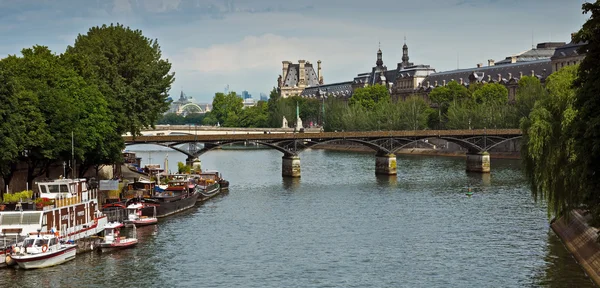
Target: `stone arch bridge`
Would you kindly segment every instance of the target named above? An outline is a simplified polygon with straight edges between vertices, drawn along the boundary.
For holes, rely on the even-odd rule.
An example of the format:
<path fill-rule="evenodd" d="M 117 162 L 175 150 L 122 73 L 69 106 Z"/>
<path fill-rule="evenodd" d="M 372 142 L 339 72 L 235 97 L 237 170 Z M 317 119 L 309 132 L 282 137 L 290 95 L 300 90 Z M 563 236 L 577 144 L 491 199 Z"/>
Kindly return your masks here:
<path fill-rule="evenodd" d="M 257 134 L 183 135 L 124 136 L 125 145 L 146 144 L 153 144 L 167 147 L 187 155 L 187 164 L 193 166 L 200 165 L 199 156 L 212 150 L 228 144 L 253 142 L 282 152 L 282 175 L 286 177 L 300 177 L 301 173 L 299 152 L 317 145 L 342 140 L 357 143 L 373 149 L 376 153 L 375 170 L 377 174 L 393 175 L 397 173 L 395 152 L 404 148 L 427 139 L 436 138 L 445 140 L 461 146 L 467 149 L 466 158 L 466 170 L 472 172 L 490 173 L 490 159 L 488 151 L 506 142 L 521 138 L 522 134 L 519 129 L 479 129 L 477 130 L 431 130 L 409 131 L 379 131 L 357 132 L 337 132 Z M 203 143 L 203 148 L 191 150 L 183 149 L 177 146 L 186 143 Z"/>

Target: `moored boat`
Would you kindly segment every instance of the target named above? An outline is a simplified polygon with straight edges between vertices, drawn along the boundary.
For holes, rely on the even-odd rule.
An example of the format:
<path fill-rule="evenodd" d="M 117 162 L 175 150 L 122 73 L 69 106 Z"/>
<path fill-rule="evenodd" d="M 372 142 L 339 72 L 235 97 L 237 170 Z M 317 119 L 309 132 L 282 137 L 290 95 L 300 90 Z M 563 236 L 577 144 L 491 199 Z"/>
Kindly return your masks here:
<path fill-rule="evenodd" d="M 131 238 L 121 236 L 120 229 L 124 226 L 122 223 L 114 222 L 106 224 L 103 241 L 98 244 L 98 247 L 101 252 L 107 252 L 121 249 L 130 248 L 137 245 L 138 241 L 136 235 L 135 225 L 132 225 L 133 229 L 133 237 L 129 237 Z"/>
<path fill-rule="evenodd" d="M 195 204 L 199 195 L 200 195 L 198 189 L 195 184 L 191 182 L 189 178 L 174 178 L 168 185 L 164 192 L 155 192 L 153 196 L 148 198 L 139 199 L 139 202 L 144 204 L 142 211 L 142 216 L 161 218 L 192 208 Z"/>
<path fill-rule="evenodd" d="M 16 247 L 10 255 L 20 268 L 27 269 L 45 268 L 61 264 L 75 258 L 77 245 L 70 243 L 62 243 L 55 234 L 43 234 L 39 232 L 35 235 L 31 235 L 25 239 L 21 247 Z"/>
<path fill-rule="evenodd" d="M 134 203 L 127 206 L 128 218 L 125 222 L 127 224 L 132 224 L 138 227 L 141 226 L 157 224 L 158 220 L 156 217 L 156 211 L 152 217 L 142 215 L 142 210 L 144 207 L 144 203 Z M 157 206 L 152 206 L 155 211 Z"/>
<path fill-rule="evenodd" d="M 58 232 L 60 238 L 75 240 L 91 236 L 103 231 L 107 221 L 106 217 L 99 211 L 98 194 L 97 188 L 89 188 L 85 179 L 60 179 L 56 180 L 36 182 L 36 188 L 39 198 L 45 199 L 47 206 L 21 208 L 15 211 L 0 211 L 0 231 L 4 231 L 3 236 L 9 238 L 40 232 L 44 233 L 53 230 Z"/>

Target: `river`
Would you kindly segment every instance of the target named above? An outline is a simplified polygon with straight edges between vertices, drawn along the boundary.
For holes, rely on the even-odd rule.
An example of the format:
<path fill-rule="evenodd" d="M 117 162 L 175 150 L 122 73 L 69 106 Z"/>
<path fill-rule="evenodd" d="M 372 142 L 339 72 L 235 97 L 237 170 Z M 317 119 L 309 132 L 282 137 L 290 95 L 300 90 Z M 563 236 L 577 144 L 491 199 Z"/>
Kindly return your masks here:
<path fill-rule="evenodd" d="M 374 155 L 368 154 L 314 150 L 301 152 L 302 179 L 285 179 L 281 177 L 281 153 L 273 150 L 216 150 L 201 156 L 203 169 L 219 169 L 230 182 L 230 192 L 183 213 L 161 220 L 158 226 L 138 228 L 139 244 L 137 248 L 106 255 L 91 253 L 79 255 L 75 260 L 55 267 L 30 271 L 15 269 L 0 270 L 0 287 L 360 287 L 595 287 L 549 227 L 545 206 L 534 202 L 517 160 L 492 160 L 492 175 L 466 174 L 464 158 L 421 156 L 398 156 L 398 177 L 379 177 L 374 174 Z M 163 163 L 168 151 L 154 146 L 132 146 L 144 162 Z M 170 170 L 175 171 L 178 163 L 186 158 L 172 150 L 168 155 Z M 475 192 L 471 197 L 465 196 L 468 186 Z"/>

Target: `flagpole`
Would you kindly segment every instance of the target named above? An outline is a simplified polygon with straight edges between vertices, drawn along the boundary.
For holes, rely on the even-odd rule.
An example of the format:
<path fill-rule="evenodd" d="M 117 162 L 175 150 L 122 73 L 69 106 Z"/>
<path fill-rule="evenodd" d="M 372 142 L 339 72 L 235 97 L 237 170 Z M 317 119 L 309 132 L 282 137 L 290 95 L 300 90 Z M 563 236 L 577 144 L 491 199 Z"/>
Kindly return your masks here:
<path fill-rule="evenodd" d="M 72 179 L 75 179 L 75 170 L 76 164 L 75 164 L 74 147 L 74 134 L 72 130 L 72 161 L 73 165 L 72 172 Z"/>

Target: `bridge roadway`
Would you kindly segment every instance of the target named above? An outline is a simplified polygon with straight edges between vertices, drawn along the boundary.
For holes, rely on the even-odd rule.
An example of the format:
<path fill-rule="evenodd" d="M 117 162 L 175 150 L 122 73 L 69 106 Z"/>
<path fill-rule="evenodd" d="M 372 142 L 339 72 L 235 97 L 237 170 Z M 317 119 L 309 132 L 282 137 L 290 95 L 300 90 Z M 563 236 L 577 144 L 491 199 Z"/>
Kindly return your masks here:
<path fill-rule="evenodd" d="M 282 133 L 293 133 L 294 129 L 292 128 L 244 128 L 222 127 L 208 126 L 186 125 L 156 125 L 154 129 L 150 128 L 142 130 L 141 134 L 145 136 L 160 135 L 186 134 L 195 135 L 216 135 L 239 134 L 262 134 L 266 131 L 273 134 Z M 305 133 L 311 133 L 320 132 L 320 128 L 305 128 Z M 132 136 L 129 133 L 122 136 Z"/>
<path fill-rule="evenodd" d="M 296 133 L 292 131 L 262 132 L 262 134 L 239 130 L 229 131 L 225 134 L 183 135 L 163 135 L 123 136 L 126 145 L 145 144 L 154 144 L 171 148 L 188 156 L 187 163 L 192 166 L 199 166 L 201 162 L 197 157 L 209 151 L 228 144 L 252 142 L 270 147 L 283 153 L 282 176 L 300 177 L 300 159 L 298 153 L 305 149 L 321 144 L 342 140 L 361 144 L 376 151 L 376 174 L 396 175 L 396 159 L 395 152 L 417 142 L 422 142 L 426 139 L 437 138 L 455 143 L 467 149 L 467 171 L 486 173 L 490 173 L 490 160 L 488 151 L 501 144 L 518 139 L 523 135 L 519 129 L 478 129 L 476 130 L 427 130 L 393 131 L 339 132 L 314 132 Z M 183 149 L 177 146 L 185 143 L 203 143 L 204 147 L 192 151 Z"/>

